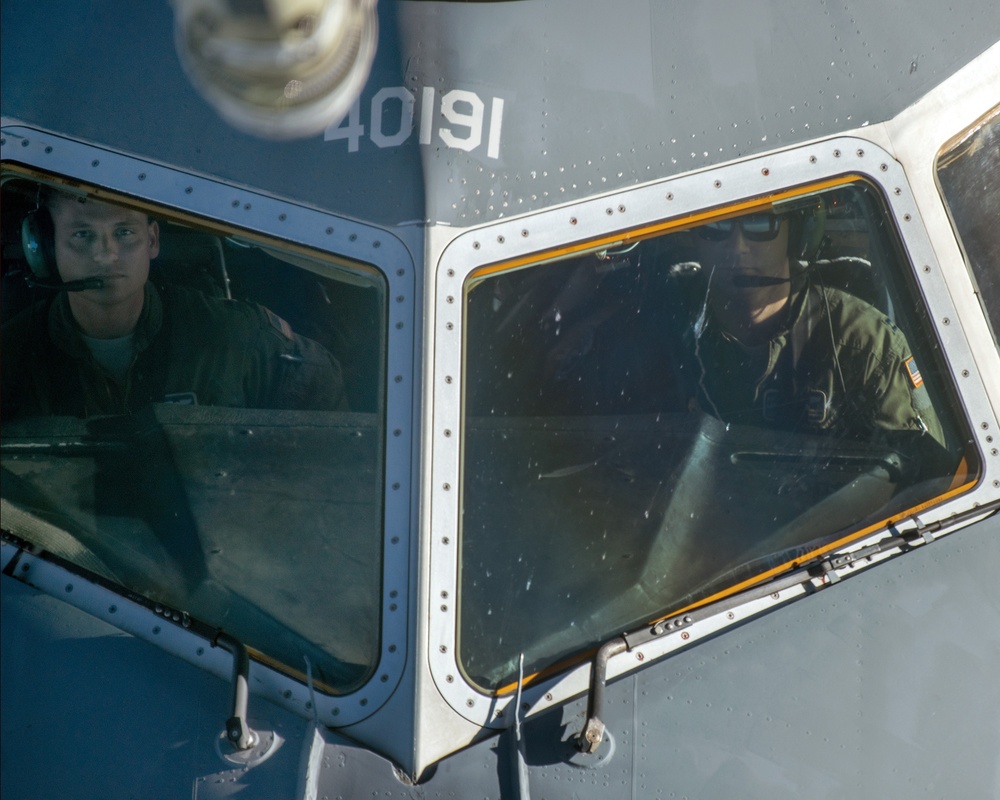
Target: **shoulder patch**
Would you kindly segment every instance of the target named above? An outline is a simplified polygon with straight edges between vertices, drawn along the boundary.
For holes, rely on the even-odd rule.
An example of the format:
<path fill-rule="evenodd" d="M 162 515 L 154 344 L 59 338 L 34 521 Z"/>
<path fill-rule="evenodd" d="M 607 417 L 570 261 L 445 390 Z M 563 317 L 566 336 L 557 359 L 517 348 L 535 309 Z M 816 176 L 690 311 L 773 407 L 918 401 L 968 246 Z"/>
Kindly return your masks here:
<path fill-rule="evenodd" d="M 912 384 L 915 388 L 920 388 L 923 384 L 922 377 L 918 367 L 913 357 L 907 358 L 904 363 Z"/>
<path fill-rule="evenodd" d="M 289 324 L 282 318 L 277 315 L 269 309 L 264 306 L 264 310 L 271 325 L 285 337 L 290 340 L 293 339 L 293 333 Z"/>

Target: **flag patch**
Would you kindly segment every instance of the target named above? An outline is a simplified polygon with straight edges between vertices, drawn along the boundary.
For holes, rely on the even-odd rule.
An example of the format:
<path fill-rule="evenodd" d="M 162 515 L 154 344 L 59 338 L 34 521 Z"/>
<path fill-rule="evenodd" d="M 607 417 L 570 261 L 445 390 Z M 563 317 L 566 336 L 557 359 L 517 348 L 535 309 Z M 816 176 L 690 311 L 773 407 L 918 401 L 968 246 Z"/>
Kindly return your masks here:
<path fill-rule="evenodd" d="M 919 388 L 923 383 L 922 377 L 913 357 L 909 357 L 905 362 L 905 365 L 912 383 L 915 388 Z"/>

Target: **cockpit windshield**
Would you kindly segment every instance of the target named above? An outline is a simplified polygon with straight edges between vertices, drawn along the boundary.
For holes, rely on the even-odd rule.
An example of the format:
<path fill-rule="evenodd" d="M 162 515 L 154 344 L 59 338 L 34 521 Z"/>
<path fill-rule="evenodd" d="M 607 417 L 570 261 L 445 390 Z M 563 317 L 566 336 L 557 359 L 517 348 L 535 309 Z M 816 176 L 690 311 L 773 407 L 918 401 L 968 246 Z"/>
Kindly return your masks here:
<path fill-rule="evenodd" d="M 387 287 L 381 271 L 253 236 L 253 232 L 223 231 L 102 193 L 11 174 L 3 182 L 2 498 L 4 531 L 146 602 L 241 641 L 256 657 L 294 676 L 311 672 L 316 690 L 339 695 L 365 683 L 379 661 L 382 569 Z"/>
<path fill-rule="evenodd" d="M 466 281 L 459 661 L 471 683 L 495 691 L 515 681 L 521 652 L 526 674 L 554 669 L 619 633 L 750 585 L 852 540 L 916 507 L 971 484 L 976 467 L 950 400 L 950 382 L 895 228 L 875 187 L 850 176 L 823 186 L 672 221 L 610 246 L 580 247 L 575 254 L 483 267 Z"/>

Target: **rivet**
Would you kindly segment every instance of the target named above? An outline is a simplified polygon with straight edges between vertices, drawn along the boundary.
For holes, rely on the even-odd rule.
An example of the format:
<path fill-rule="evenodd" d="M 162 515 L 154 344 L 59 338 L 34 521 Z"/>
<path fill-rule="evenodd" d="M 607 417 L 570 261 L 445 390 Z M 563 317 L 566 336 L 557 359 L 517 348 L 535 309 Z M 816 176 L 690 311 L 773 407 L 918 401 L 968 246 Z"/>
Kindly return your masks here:
<path fill-rule="evenodd" d="M 674 194 L 671 192 L 666 195 L 666 199 L 671 202 L 674 198 Z"/>
<path fill-rule="evenodd" d="M 96 159 L 92 161 L 92 167 L 98 167 L 100 163 L 100 161 Z"/>
<path fill-rule="evenodd" d="M 769 169 L 765 167 L 766 168 L 762 168 L 761 173 L 762 175 L 766 177 L 770 174 L 770 170 Z"/>
<path fill-rule="evenodd" d="M 684 640 L 688 640 L 690 637 L 690 633 L 685 631 L 681 634 L 681 638 Z"/>
<path fill-rule="evenodd" d="M 614 213 L 613 210 L 614 209 L 608 208 L 606 209 L 606 213 L 607 215 L 611 215 Z"/>
<path fill-rule="evenodd" d="M 989 423 L 987 422 L 982 422 L 980 427 L 984 430 L 988 430 L 989 428 Z"/>
<path fill-rule="evenodd" d="M 636 654 L 636 658 L 639 662 L 643 661 L 645 657 L 643 653 L 641 652 L 637 652 Z"/>
<path fill-rule="evenodd" d="M 950 325 L 950 318 L 945 317 L 942 321 L 944 325 Z"/>
<path fill-rule="evenodd" d="M 453 380 L 452 376 L 448 375 L 450 376 L 445 376 L 445 382 L 446 384 L 450 384 L 454 381 Z"/>
<path fill-rule="evenodd" d="M 813 164 L 817 163 L 818 158 L 814 155 L 809 157 L 809 162 Z"/>
<path fill-rule="evenodd" d="M 880 166 L 880 170 L 884 172 L 888 170 L 888 165 L 884 163 L 883 162 Z"/>
<path fill-rule="evenodd" d="M 185 188 L 185 193 L 189 195 L 193 193 L 193 187 L 189 186 Z"/>
<path fill-rule="evenodd" d="M 373 241 L 372 246 L 375 250 L 376 249 L 380 248 L 381 244 L 382 243 L 378 240 L 374 240 L 376 241 Z"/>
<path fill-rule="evenodd" d="M 962 377 L 969 377 L 970 373 L 969 370 L 965 369 L 967 370 L 962 370 Z"/>
<path fill-rule="evenodd" d="M 618 209 L 619 213 L 623 213 L 625 212 L 625 208 L 624 204 L 620 204 L 618 207 Z"/>
<path fill-rule="evenodd" d="M 911 221 L 912 217 L 909 213 L 905 213 L 903 217 L 904 221 L 908 222 Z"/>
<path fill-rule="evenodd" d="M 479 242 L 477 241 L 473 243 L 473 248 L 478 250 L 480 247 L 481 246 Z"/>
<path fill-rule="evenodd" d="M 287 219 L 287 214 L 283 213 L 282 213 L 278 216 L 279 221 L 286 221 Z"/>
<path fill-rule="evenodd" d="M 841 151 L 838 149 L 833 150 L 833 154 L 835 158 L 839 158 L 841 155 Z"/>
<path fill-rule="evenodd" d="M 522 229 L 521 234 L 522 237 L 528 237 L 529 233 L 530 232 L 526 229 Z"/>
<path fill-rule="evenodd" d="M 450 483 L 445 483 L 443 484 L 443 488 L 445 491 L 449 491 L 451 488 L 451 487 Z"/>
<path fill-rule="evenodd" d="M 545 700 L 550 702 L 553 700 L 553 696 L 551 692 L 549 692 L 545 694 Z"/>
<path fill-rule="evenodd" d="M 503 235 L 499 235 L 497 238 L 498 243 L 502 244 L 505 242 L 505 238 Z"/>
<path fill-rule="evenodd" d="M 455 273 L 454 269 L 449 268 L 446 272 L 447 276 L 450 277 L 454 277 Z"/>
<path fill-rule="evenodd" d="M 450 543 L 450 538 L 446 536 L 441 538 L 443 539 L 441 540 L 443 545 L 449 545 Z"/>
<path fill-rule="evenodd" d="M 335 228 L 331 227 L 327 227 L 324 232 L 328 235 L 334 234 L 333 233 Z"/>
<path fill-rule="evenodd" d="M 859 158 L 864 157 L 865 153 L 863 149 L 857 149 L 856 154 Z"/>
<path fill-rule="evenodd" d="M 446 682 L 451 683 L 455 682 L 454 681 L 454 676 L 450 675 L 446 675 Z"/>
<path fill-rule="evenodd" d="M 573 225 L 577 225 L 578 221 L 576 217 L 571 217 L 570 220 L 570 224 Z"/>
<path fill-rule="evenodd" d="M 445 429 L 444 431 L 444 435 L 445 437 L 449 437 L 453 434 L 452 433 L 450 429 Z"/>
<path fill-rule="evenodd" d="M 143 181 L 146 179 L 146 174 L 144 173 L 140 173 L 138 176 L 138 180 Z"/>
<path fill-rule="evenodd" d="M 715 180 L 713 184 L 715 188 L 721 188 L 722 184 L 720 180 Z"/>

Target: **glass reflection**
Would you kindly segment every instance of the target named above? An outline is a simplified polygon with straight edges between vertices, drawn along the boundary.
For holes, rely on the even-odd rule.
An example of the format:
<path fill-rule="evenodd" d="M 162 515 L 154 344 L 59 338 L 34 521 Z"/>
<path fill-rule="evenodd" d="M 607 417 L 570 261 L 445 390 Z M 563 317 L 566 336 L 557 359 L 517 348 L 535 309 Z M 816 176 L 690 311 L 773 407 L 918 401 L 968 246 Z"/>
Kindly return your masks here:
<path fill-rule="evenodd" d="M 958 421 L 952 417 L 940 359 L 879 198 L 871 188 L 859 182 L 608 251 L 470 280 L 466 295 L 467 341 L 461 575 L 460 661 L 471 681 L 491 689 L 510 681 L 523 650 L 526 670 L 541 670 L 634 626 L 810 557 L 864 528 L 968 480 Z"/>

